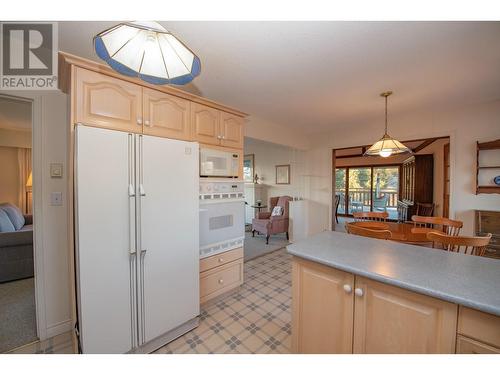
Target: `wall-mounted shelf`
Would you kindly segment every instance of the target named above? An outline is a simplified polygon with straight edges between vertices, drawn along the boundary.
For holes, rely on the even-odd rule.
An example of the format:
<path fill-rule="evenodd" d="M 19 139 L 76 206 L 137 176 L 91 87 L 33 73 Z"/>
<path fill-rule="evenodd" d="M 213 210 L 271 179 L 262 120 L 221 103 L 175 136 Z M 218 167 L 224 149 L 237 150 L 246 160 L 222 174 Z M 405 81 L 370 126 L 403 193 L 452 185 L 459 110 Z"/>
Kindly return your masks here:
<path fill-rule="evenodd" d="M 481 143 L 477 142 L 477 149 L 476 172 L 476 194 L 484 194 L 482 193 L 490 194 L 495 193 L 500 195 L 500 186 L 496 185 L 492 182 L 492 184 L 484 185 L 485 178 L 489 178 L 490 172 L 491 170 L 500 169 L 500 165 L 496 165 L 498 162 L 498 156 L 494 161 L 486 164 L 491 164 L 495 163 L 495 165 L 480 165 L 480 161 L 482 152 L 496 150 L 500 153 L 500 139 L 496 139 L 498 140 L 487 142 Z M 482 174 L 480 177 L 480 173 L 487 173 L 486 175 Z M 480 179 L 482 180 L 480 186 Z"/>

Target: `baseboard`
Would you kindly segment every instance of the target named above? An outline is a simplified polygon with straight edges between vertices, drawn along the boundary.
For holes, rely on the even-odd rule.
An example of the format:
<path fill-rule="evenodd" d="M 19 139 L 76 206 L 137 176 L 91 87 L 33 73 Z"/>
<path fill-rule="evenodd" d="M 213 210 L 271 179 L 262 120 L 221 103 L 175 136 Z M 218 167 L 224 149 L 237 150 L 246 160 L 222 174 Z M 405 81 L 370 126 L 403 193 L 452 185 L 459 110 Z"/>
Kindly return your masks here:
<path fill-rule="evenodd" d="M 73 328 L 73 323 L 71 319 L 69 319 L 69 320 L 57 323 L 52 325 L 48 327 L 46 331 L 47 339 L 58 335 L 64 333 L 71 331 Z"/>
<path fill-rule="evenodd" d="M 199 325 L 199 318 L 195 317 L 187 322 L 172 330 L 136 348 L 129 352 L 135 354 L 145 354 L 150 353 L 156 350 L 165 345 L 195 328 Z"/>

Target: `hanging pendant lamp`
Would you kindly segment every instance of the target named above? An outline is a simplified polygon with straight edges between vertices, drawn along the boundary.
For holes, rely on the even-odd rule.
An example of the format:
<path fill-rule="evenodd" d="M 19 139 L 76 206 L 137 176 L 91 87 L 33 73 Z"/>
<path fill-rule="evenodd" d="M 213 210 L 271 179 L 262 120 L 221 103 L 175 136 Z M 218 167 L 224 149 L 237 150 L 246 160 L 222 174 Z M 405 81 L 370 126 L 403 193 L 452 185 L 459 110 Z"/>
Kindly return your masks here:
<path fill-rule="evenodd" d="M 137 77 L 149 83 L 158 85 L 169 84 L 183 85 L 192 81 L 201 71 L 200 59 L 187 47 L 173 35 L 157 22 L 135 22 L 122 23 L 100 33 L 94 37 L 94 47 L 97 55 L 116 71 L 127 76 Z"/>
<path fill-rule="evenodd" d="M 364 156 L 375 156 L 388 157 L 395 154 L 408 153 L 412 154 L 412 150 L 407 147 L 403 144 L 397 140 L 391 137 L 387 132 L 387 106 L 388 98 L 392 93 L 392 91 L 385 91 L 379 95 L 385 98 L 385 132 L 382 138 L 370 147 L 364 154 Z"/>

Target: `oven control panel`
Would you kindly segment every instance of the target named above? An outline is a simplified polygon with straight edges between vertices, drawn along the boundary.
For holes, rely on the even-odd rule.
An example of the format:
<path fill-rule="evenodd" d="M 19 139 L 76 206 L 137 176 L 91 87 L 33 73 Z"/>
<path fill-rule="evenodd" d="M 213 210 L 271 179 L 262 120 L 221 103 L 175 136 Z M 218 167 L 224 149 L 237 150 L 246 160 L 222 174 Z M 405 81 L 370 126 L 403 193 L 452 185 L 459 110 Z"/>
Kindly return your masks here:
<path fill-rule="evenodd" d="M 244 189 L 244 183 L 235 181 L 200 181 L 200 199 L 213 199 L 234 198 L 243 197 Z"/>

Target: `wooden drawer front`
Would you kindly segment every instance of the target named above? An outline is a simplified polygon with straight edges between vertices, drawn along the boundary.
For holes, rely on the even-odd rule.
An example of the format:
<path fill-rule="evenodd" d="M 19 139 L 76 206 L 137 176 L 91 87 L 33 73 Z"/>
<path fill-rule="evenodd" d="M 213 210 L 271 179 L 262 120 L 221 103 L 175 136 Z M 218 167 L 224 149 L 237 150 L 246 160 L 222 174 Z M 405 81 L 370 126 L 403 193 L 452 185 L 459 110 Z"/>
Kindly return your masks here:
<path fill-rule="evenodd" d="M 488 345 L 459 335 L 457 339 L 457 349 L 456 353 L 459 354 L 500 354 L 500 349 Z"/>
<path fill-rule="evenodd" d="M 131 132 L 142 133 L 142 87 L 137 85 L 114 78 L 98 73 L 79 68 L 76 68 L 75 113 L 75 122 L 80 122 L 84 124 Z"/>
<path fill-rule="evenodd" d="M 235 261 L 202 273 L 200 275 L 200 303 L 203 303 L 242 284 L 243 280 L 243 258 Z"/>
<path fill-rule="evenodd" d="M 496 347 L 500 347 L 500 317 L 467 308 L 461 306 L 459 310 L 458 327 L 458 333 L 467 336 Z"/>
<path fill-rule="evenodd" d="M 235 249 L 209 257 L 200 260 L 200 272 L 203 272 L 219 266 L 223 265 L 241 258 L 243 258 L 243 248 Z"/>

